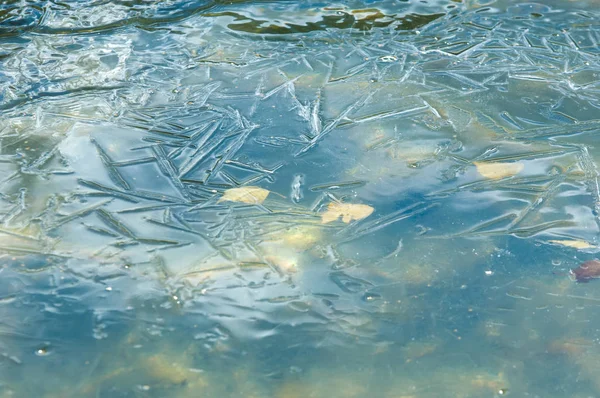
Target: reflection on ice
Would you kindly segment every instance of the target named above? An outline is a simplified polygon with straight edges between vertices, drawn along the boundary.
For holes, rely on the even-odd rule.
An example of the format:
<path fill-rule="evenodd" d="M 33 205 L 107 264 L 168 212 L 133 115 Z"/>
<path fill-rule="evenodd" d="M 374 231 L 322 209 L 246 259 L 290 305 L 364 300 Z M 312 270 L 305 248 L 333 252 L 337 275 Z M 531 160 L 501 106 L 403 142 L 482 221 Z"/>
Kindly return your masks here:
<path fill-rule="evenodd" d="M 600 190 L 595 137 L 598 130 L 598 13 L 590 3 L 508 4 L 504 1 L 396 2 L 384 0 L 327 6 L 312 2 L 202 2 L 198 1 L 23 4 L 8 2 L 0 8 L 0 229 L 0 396 L 80 396 L 85 397 L 168 396 L 345 397 L 371 395 L 385 397 L 592 396 L 598 393 L 597 335 L 593 311 L 598 302 L 594 255 L 598 252 Z"/>

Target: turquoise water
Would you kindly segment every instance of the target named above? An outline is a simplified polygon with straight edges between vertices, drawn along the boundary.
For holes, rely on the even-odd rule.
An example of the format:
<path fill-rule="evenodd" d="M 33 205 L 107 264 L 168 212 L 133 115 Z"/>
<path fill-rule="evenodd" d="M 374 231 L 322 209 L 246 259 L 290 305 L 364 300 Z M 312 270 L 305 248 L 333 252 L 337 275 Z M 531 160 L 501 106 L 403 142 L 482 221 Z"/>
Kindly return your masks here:
<path fill-rule="evenodd" d="M 600 131 L 600 2 L 555 0 L 542 4 L 511 1 L 322 1 L 164 1 L 1 2 L 0 12 L 0 397 L 497 397 L 600 397 L 600 320 L 600 280 L 579 284 L 569 272 L 598 254 L 600 195 L 597 136 Z"/>

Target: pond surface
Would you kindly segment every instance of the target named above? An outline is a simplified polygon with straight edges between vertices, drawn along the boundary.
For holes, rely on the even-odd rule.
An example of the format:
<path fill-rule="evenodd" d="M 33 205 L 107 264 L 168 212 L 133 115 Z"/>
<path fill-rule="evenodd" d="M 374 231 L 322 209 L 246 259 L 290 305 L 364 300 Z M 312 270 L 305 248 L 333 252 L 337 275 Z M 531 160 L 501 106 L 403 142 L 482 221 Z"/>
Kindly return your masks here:
<path fill-rule="evenodd" d="M 600 4 L 597 0 L 530 3 L 503 0 L 295 2 L 289 1 L 2 1 L 0 8 L 0 397 L 497 397 L 600 397 L 600 283 L 592 269 L 571 273 L 599 252 L 600 162 Z"/>

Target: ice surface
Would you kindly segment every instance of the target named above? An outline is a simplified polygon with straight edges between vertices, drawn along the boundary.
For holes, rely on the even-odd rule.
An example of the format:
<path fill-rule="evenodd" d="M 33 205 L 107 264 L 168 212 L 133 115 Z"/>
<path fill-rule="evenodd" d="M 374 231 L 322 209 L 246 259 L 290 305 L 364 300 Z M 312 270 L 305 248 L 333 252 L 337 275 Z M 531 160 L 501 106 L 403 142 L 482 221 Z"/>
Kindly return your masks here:
<path fill-rule="evenodd" d="M 78 396 L 214 396 L 365 396 L 485 396 L 596 396 L 600 387 L 597 381 L 596 283 L 578 284 L 569 279 L 569 271 L 598 253 L 600 194 L 596 136 L 600 128 L 600 17 L 595 2 L 554 1 L 545 4 L 496 1 L 428 2 L 355 1 L 326 6 L 318 2 L 199 2 L 195 1 L 42 3 L 28 1 L 0 4 L 0 302 L 0 396 L 63 396 L 67 390 Z M 230 194 L 236 187 L 269 194 L 254 201 Z M 333 208 L 340 211 L 335 221 L 322 215 Z M 44 381 L 24 384 L 26 374 Z M 349 214 L 354 208 L 374 211 Z"/>

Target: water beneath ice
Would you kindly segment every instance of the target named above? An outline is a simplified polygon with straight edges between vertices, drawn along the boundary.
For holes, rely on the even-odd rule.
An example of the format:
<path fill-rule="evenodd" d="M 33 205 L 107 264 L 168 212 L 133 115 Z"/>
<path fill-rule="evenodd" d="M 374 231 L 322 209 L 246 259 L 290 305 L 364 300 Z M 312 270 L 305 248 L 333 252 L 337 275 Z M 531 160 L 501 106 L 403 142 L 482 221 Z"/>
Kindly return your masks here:
<path fill-rule="evenodd" d="M 287 1 L 4 1 L 0 12 L 0 397 L 466 397 L 600 397 L 600 281 L 577 283 L 569 272 L 599 252 L 600 162 L 600 3 L 596 0 L 531 3 L 503 0 L 295 2 Z"/>

